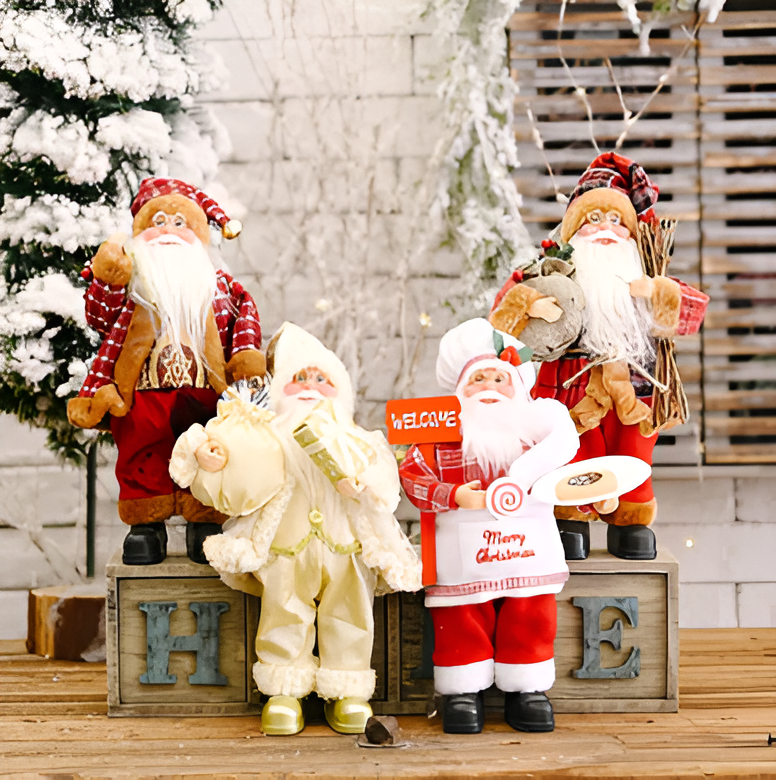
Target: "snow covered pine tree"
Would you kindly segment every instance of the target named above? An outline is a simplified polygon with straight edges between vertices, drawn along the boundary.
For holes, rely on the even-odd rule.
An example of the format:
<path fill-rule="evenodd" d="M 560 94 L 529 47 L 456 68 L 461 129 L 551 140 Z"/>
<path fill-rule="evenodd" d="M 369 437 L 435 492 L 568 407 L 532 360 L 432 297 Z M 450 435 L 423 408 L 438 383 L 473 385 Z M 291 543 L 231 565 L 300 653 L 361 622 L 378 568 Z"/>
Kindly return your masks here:
<path fill-rule="evenodd" d="M 83 459 L 90 434 L 67 423 L 66 400 L 78 392 L 100 339 L 85 323 L 83 299 L 86 284 L 78 275 L 104 237 L 125 226 L 131 197 L 145 176 L 176 176 L 204 184 L 215 176 L 220 150 L 228 144 L 224 131 L 204 110 L 193 110 L 195 94 L 215 86 L 220 76 L 199 44 L 191 40 L 192 29 L 210 19 L 221 0 L 9 0 L 0 11 L 0 192 L 4 195 L 0 212 L 0 410 L 48 431 L 48 446 L 75 463 Z"/>

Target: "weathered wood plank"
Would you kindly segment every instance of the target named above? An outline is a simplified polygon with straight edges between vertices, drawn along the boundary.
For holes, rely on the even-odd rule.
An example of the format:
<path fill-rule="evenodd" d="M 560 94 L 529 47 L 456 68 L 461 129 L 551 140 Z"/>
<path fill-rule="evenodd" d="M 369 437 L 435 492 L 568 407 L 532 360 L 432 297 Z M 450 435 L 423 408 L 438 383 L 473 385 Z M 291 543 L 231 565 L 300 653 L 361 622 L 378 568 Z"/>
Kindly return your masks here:
<path fill-rule="evenodd" d="M 516 111 L 519 115 L 522 106 L 528 103 L 536 116 L 540 117 L 546 114 L 559 115 L 574 114 L 581 119 L 586 116 L 584 105 L 571 88 L 569 92 L 559 92 L 549 95 L 533 95 L 518 93 L 514 102 Z M 648 119 L 651 114 L 662 113 L 695 114 L 700 104 L 699 96 L 693 92 L 687 93 L 660 93 L 650 101 L 644 116 Z M 622 113 L 622 106 L 617 95 L 609 93 L 600 93 L 592 92 L 586 96 L 594 114 L 612 114 L 617 115 Z M 629 92 L 623 95 L 625 103 L 629 110 L 637 112 L 646 104 L 650 96 L 646 94 Z"/>
<path fill-rule="evenodd" d="M 776 65 L 738 65 L 710 66 L 701 64 L 699 70 L 699 83 L 703 86 L 727 86 L 741 84 L 751 85 L 776 83 Z"/>
<path fill-rule="evenodd" d="M 638 39 L 634 38 L 613 39 L 603 36 L 599 39 L 583 38 L 578 39 L 546 40 L 542 39 L 532 40 L 521 40 L 512 38 L 510 48 L 510 59 L 556 59 L 559 55 L 559 46 L 562 54 L 568 61 L 580 59 L 599 59 L 604 55 L 612 58 L 627 57 L 638 59 L 643 57 Z M 649 57 L 676 57 L 682 54 L 687 42 L 680 39 L 661 39 L 651 39 Z"/>
<path fill-rule="evenodd" d="M 622 12 L 574 12 L 573 6 L 569 6 L 570 11 L 566 14 L 563 26 L 565 30 L 573 30 L 580 28 L 587 32 L 598 30 L 631 30 L 631 24 Z M 558 28 L 558 13 L 519 11 L 512 16 L 506 27 L 511 30 L 520 31 L 524 30 L 532 32 L 549 30 L 555 32 Z M 683 24 L 692 26 L 694 22 L 694 14 L 688 13 L 677 13 L 668 15 L 659 20 L 655 28 L 659 29 Z M 648 15 L 643 15 L 645 22 Z"/>
<path fill-rule="evenodd" d="M 743 464 L 776 463 L 776 445 L 757 444 L 747 445 L 740 444 L 730 445 L 726 444 L 718 445 L 712 445 L 707 442 L 706 447 L 706 462 L 710 464 Z M 725 706 L 721 703 L 716 706 Z"/>
<path fill-rule="evenodd" d="M 674 118 L 670 123 L 662 119 L 643 119 L 633 126 L 628 136 L 634 140 L 677 138 L 682 140 L 697 139 L 698 133 L 694 119 L 681 120 Z M 551 122 L 536 122 L 535 126 L 544 142 L 553 142 L 564 141 L 573 142 L 590 132 L 590 124 L 586 121 L 555 121 Z M 592 129 L 598 142 L 615 141 L 624 130 L 623 120 L 593 120 Z M 527 142 L 533 138 L 533 125 L 519 118 L 515 123 L 515 136 L 518 142 Z"/>
<path fill-rule="evenodd" d="M 776 417 L 767 417 L 763 416 L 751 417 L 718 417 L 713 414 L 706 414 L 704 421 L 706 430 L 717 436 L 759 436 L 766 435 L 771 436 L 776 434 Z"/>
<path fill-rule="evenodd" d="M 746 409 L 776 409 L 776 390 L 744 390 L 732 391 L 716 392 L 706 391 L 705 396 L 705 407 L 707 411 L 720 411 Z"/>
<path fill-rule="evenodd" d="M 516 74 L 519 87 L 546 89 L 566 88 L 572 85 L 564 68 L 546 68 L 538 69 L 533 66 L 527 67 L 527 60 L 517 60 L 519 67 L 514 70 Z M 613 66 L 617 84 L 635 87 L 648 87 L 656 85 L 668 69 L 653 66 L 641 67 L 635 66 Z M 576 86 L 586 88 L 611 86 L 611 79 L 608 69 L 603 65 L 599 67 L 577 66 L 572 69 Z M 696 65 L 688 64 L 679 66 L 671 73 L 670 82 L 672 86 L 696 85 L 699 81 Z"/>

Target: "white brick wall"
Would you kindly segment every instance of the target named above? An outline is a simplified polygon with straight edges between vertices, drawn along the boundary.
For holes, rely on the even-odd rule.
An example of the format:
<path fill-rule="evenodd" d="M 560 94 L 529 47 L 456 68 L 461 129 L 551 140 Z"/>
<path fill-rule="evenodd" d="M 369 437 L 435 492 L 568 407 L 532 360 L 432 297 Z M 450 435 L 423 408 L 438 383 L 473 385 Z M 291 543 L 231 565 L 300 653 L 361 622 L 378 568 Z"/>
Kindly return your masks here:
<path fill-rule="evenodd" d="M 230 69 L 229 84 L 206 101 L 227 128 L 234 148 L 219 177 L 229 194 L 223 205 L 243 210 L 244 233 L 224 250 L 229 265 L 256 297 L 267 336 L 287 317 L 303 323 L 320 295 L 314 277 L 301 261 L 289 277 L 269 283 L 263 276 L 272 268 L 289 268 L 303 251 L 292 243 L 300 219 L 314 220 L 318 236 L 347 263 L 366 262 L 369 272 L 387 279 L 407 245 L 414 193 L 441 130 L 440 107 L 435 91 L 446 55 L 431 36 L 431 20 L 420 18 L 426 0 L 306 0 L 296 3 L 291 18 L 280 13 L 280 1 L 227 0 L 224 10 L 200 36 L 212 42 Z M 776 519 L 773 514 L 776 468 L 669 469 L 658 468 L 655 488 L 661 508 L 655 527 L 659 543 L 680 559 L 680 622 L 687 627 L 776 625 L 776 574 L 772 550 L 776 549 Z M 73 566 L 84 566 L 84 506 L 84 479 L 79 471 L 61 468 L 45 449 L 43 434 L 0 416 L 0 520 L 23 510 L 46 526 L 35 542 L 27 532 L 0 526 L 0 639 L 25 635 L 26 593 L 20 589 L 59 582 Z M 410 310 L 431 312 L 434 326 L 423 347 L 415 390 L 419 396 L 438 393 L 433 370 L 438 338 L 451 323 L 450 313 L 438 303 L 450 293 L 461 262 L 456 254 L 441 249 L 427 258 L 410 283 Z M 116 513 L 117 488 L 111 451 L 102 451 L 98 479 L 97 572 L 101 570 L 126 533 Z M 379 420 L 382 401 L 391 395 L 394 368 L 402 348 L 397 337 L 387 342 L 385 358 L 370 375 L 365 394 Z M 359 160 L 372 160 L 374 214 L 368 238 L 365 233 L 367 181 L 360 177 Z M 598 522 L 593 529 L 594 546 L 605 547 L 605 526 Z M 405 500 L 400 511 L 409 519 L 413 512 Z M 361 97 L 357 102 L 347 97 L 354 88 Z M 311 130 L 313 118 L 325 132 Z"/>

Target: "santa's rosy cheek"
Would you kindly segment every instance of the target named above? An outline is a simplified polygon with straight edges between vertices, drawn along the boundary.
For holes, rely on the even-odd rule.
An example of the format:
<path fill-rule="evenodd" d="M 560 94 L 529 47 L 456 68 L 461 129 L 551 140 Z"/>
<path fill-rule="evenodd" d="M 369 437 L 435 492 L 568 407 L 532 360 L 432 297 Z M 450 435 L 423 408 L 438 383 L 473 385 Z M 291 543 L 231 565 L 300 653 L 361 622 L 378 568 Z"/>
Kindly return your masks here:
<path fill-rule="evenodd" d="M 139 238 L 146 242 L 150 242 L 166 235 L 175 235 L 187 243 L 192 244 L 197 240 L 197 236 L 190 228 L 184 227 L 176 227 L 172 225 L 166 225 L 159 227 L 153 226 L 146 229 L 139 234 Z"/>
<path fill-rule="evenodd" d="M 162 229 L 158 227 L 151 227 L 142 231 L 137 237 L 141 239 L 146 242 L 152 241 L 154 239 L 159 237 L 162 233 Z"/>
<path fill-rule="evenodd" d="M 337 389 L 333 386 L 327 383 L 315 385 L 315 388 L 325 396 L 329 398 L 336 397 L 337 393 Z"/>
<path fill-rule="evenodd" d="M 285 395 L 291 396 L 296 395 L 304 390 L 308 389 L 306 386 L 297 382 L 290 382 L 285 385 L 283 391 Z"/>
<path fill-rule="evenodd" d="M 515 390 L 513 384 L 499 383 L 491 381 L 472 384 L 465 386 L 463 392 L 464 396 L 468 398 L 483 392 L 487 391 L 499 393 L 509 399 L 513 398 L 515 394 Z"/>

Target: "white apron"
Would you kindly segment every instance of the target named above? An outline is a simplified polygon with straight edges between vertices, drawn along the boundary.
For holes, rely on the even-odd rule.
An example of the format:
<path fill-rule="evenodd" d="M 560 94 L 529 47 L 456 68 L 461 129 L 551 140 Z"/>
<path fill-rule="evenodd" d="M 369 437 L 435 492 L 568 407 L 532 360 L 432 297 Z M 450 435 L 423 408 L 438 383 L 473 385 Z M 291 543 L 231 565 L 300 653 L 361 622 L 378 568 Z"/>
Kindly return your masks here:
<path fill-rule="evenodd" d="M 487 510 L 456 510 L 438 514 L 436 523 L 437 584 L 426 589 L 425 606 L 434 607 L 487 602 L 500 597 L 523 597 L 560 592 L 569 575 L 562 544 L 556 524 L 552 505 L 536 501 L 526 494 L 516 517 L 496 517 Z"/>

